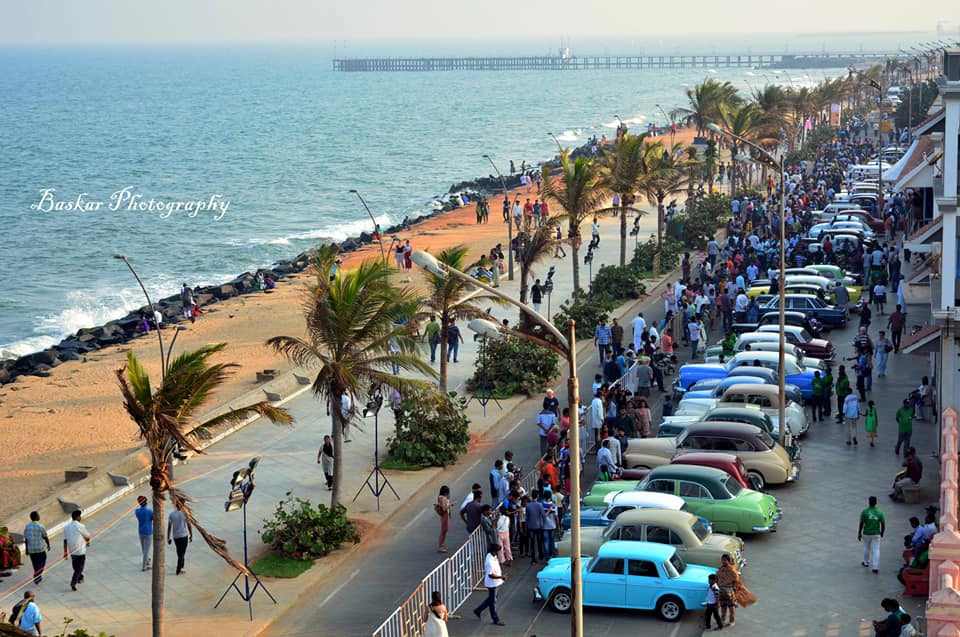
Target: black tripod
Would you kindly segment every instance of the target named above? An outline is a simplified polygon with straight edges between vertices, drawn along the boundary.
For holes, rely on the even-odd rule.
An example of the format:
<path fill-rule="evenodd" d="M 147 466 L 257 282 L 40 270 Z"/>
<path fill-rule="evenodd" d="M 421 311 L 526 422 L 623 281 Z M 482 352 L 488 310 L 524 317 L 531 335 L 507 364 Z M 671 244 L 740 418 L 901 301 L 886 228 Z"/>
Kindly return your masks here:
<path fill-rule="evenodd" d="M 502 411 L 502 406 L 494 396 L 492 391 L 488 389 L 487 380 L 487 339 L 486 335 L 477 335 L 481 340 L 480 352 L 481 358 L 481 378 L 479 391 L 473 394 L 467 404 L 476 399 L 482 407 L 484 418 L 486 415 L 486 406 L 492 400 Z"/>
<path fill-rule="evenodd" d="M 389 487 L 399 501 L 399 495 L 379 466 L 379 412 L 383 403 L 383 397 L 380 387 L 371 390 L 370 397 L 363 412 L 365 418 L 371 411 L 374 415 L 375 425 L 374 435 L 375 439 L 374 468 L 353 498 L 354 503 L 364 488 L 368 488 L 377 499 L 377 511 L 380 512 L 380 497 L 385 488 Z"/>
<path fill-rule="evenodd" d="M 236 472 L 231 483 L 231 494 L 226 506 L 226 511 L 235 510 L 238 499 L 242 499 L 244 564 L 249 574 L 239 571 L 213 608 L 218 607 L 232 588 L 240 595 L 241 599 L 248 603 L 250 621 L 253 621 L 252 604 L 252 599 L 258 588 L 262 588 L 275 605 L 277 601 L 255 573 L 250 570 L 248 559 L 247 522 L 246 507 L 247 501 L 254 488 L 253 477 L 253 471 L 259 458 L 255 458 L 250 464 L 250 468 Z M 242 591 L 238 584 L 241 575 L 244 579 L 244 586 Z M 250 583 L 251 577 L 256 583 L 251 587 Z"/>

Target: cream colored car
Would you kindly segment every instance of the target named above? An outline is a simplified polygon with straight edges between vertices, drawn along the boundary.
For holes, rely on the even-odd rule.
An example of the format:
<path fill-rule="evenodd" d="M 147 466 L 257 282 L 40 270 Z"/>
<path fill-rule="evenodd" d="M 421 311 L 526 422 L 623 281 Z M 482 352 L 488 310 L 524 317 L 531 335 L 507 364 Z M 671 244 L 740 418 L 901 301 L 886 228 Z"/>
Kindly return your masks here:
<path fill-rule="evenodd" d="M 621 513 L 612 525 L 605 527 L 588 527 L 581 530 L 581 556 L 594 556 L 605 541 L 612 540 L 623 540 L 655 542 L 674 546 L 685 562 L 718 568 L 721 564 L 721 555 L 728 554 L 734 557 L 741 569 L 745 563 L 743 556 L 743 540 L 734 536 L 712 533 L 709 527 L 697 516 L 686 511 L 655 509 L 640 509 Z M 570 534 L 566 534 L 558 546 L 559 557 L 570 557 Z"/>

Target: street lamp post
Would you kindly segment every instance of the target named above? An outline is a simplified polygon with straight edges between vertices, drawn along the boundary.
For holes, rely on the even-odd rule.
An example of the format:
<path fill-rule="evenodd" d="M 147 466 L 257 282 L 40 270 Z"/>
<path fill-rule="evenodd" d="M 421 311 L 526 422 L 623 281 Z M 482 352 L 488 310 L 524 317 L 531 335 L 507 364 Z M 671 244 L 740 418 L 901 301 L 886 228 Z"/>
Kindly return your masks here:
<path fill-rule="evenodd" d="M 780 236 L 778 302 L 779 310 L 778 315 L 779 333 L 778 378 L 778 395 L 779 439 L 781 444 L 786 448 L 788 443 L 786 438 L 785 393 L 785 273 L 786 266 L 785 211 L 786 190 L 784 182 L 785 154 L 781 151 L 779 157 L 775 157 L 769 152 L 753 142 L 724 129 L 712 123 L 707 128 L 718 134 L 731 137 L 755 150 L 766 163 L 778 169 L 780 182 L 779 231 Z"/>
<path fill-rule="evenodd" d="M 130 263 L 125 255 L 115 253 L 114 258 L 123 262 L 128 268 L 135 278 L 145 297 L 151 313 L 150 319 L 156 323 L 156 330 L 159 344 L 161 371 L 161 378 L 165 380 L 165 374 L 169 357 L 169 353 L 165 356 L 163 341 L 160 328 L 160 324 L 156 321 L 156 310 L 148 293 L 141 279 L 136 271 Z M 174 343 L 171 343 L 171 350 Z M 174 342 L 176 337 L 175 333 Z"/>
<path fill-rule="evenodd" d="M 575 323 L 572 319 L 568 324 L 569 336 L 565 336 L 543 316 L 528 306 L 496 289 L 458 270 L 439 262 L 435 257 L 424 251 L 415 251 L 411 257 L 412 261 L 436 276 L 452 276 L 465 281 L 519 308 L 529 322 L 521 321 L 521 330 L 504 330 L 492 322 L 479 319 L 470 322 L 471 329 L 488 337 L 500 337 L 504 334 L 512 335 L 547 347 L 565 359 L 568 364 L 568 400 L 570 412 L 570 494 L 571 516 L 571 637 L 581 637 L 583 633 L 582 579 L 580 537 L 580 456 L 579 433 L 579 385 L 577 373 Z"/>
<path fill-rule="evenodd" d="M 559 140 L 552 132 L 547 132 L 548 136 L 550 136 L 556 144 L 561 155 L 563 154 L 564 150 L 563 146 Z"/>
<path fill-rule="evenodd" d="M 508 211 L 506 222 L 508 226 L 508 280 L 514 280 L 513 250 L 512 243 L 513 238 L 512 233 L 513 218 L 512 211 Z M 488 154 L 484 154 L 482 157 L 488 160 L 488 161 L 494 169 L 499 178 L 505 200 L 509 200 L 505 179 L 492 159 Z"/>
<path fill-rule="evenodd" d="M 374 232 L 378 238 L 381 255 L 383 261 L 386 262 L 385 254 L 383 244 L 382 232 L 379 231 L 377 223 L 369 207 L 357 189 L 350 189 L 349 192 L 356 194 L 359 199 L 366 210 L 374 227 Z"/>

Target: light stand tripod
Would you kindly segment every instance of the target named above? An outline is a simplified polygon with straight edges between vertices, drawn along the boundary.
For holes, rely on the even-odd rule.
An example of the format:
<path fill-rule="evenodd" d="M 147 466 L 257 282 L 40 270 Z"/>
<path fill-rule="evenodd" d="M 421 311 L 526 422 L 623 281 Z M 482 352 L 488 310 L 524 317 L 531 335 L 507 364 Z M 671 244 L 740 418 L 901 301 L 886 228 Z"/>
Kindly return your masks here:
<path fill-rule="evenodd" d="M 369 413 L 373 412 L 375 423 L 374 436 L 375 440 L 374 467 L 363 484 L 353 498 L 354 503 L 365 488 L 369 488 L 377 500 L 377 511 L 380 512 L 380 495 L 387 486 L 400 501 L 399 495 L 379 466 L 379 412 L 383 403 L 383 395 L 380 387 L 376 386 L 371 389 L 367 403 L 363 412 L 363 417 L 367 417 Z M 371 478 L 375 481 L 371 485 Z"/>
<path fill-rule="evenodd" d="M 473 394 L 467 404 L 476 399 L 482 407 L 484 418 L 486 415 L 486 406 L 492 400 L 502 411 L 502 406 L 493 395 L 492 391 L 489 390 L 487 384 L 487 361 L 486 357 L 487 351 L 487 337 L 483 334 L 477 334 L 474 338 L 479 338 L 481 342 L 480 350 L 481 360 L 481 378 L 479 391 Z"/>
<path fill-rule="evenodd" d="M 249 466 L 234 473 L 230 483 L 231 489 L 224 507 L 227 512 L 242 508 L 243 516 L 243 533 L 244 565 L 247 569 L 247 573 L 240 571 L 224 591 L 214 608 L 218 607 L 232 588 L 239 594 L 242 600 L 248 603 L 250 621 L 253 621 L 252 604 L 252 599 L 258 588 L 262 588 L 275 605 L 277 601 L 256 574 L 250 571 L 248 559 L 247 521 L 246 509 L 247 502 L 255 487 L 253 477 L 255 468 L 259 462 L 259 456 L 250 460 Z M 238 580 L 242 575 L 244 579 L 243 591 L 238 585 Z M 256 581 L 251 589 L 250 582 L 251 578 Z"/>

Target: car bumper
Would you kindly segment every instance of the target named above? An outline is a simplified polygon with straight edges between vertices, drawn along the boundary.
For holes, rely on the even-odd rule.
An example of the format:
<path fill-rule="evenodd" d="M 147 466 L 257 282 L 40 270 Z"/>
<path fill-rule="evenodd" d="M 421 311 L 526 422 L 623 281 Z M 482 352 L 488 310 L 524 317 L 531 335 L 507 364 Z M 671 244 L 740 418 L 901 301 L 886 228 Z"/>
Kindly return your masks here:
<path fill-rule="evenodd" d="M 539 602 L 543 601 L 544 598 L 540 590 L 539 586 L 535 586 L 534 589 L 534 596 L 533 601 L 535 602 Z"/>
<path fill-rule="evenodd" d="M 774 515 L 769 525 L 767 526 L 758 526 L 752 527 L 753 533 L 771 533 L 776 532 L 777 527 L 782 517 L 782 510 L 778 509 Z"/>
<path fill-rule="evenodd" d="M 801 471 L 801 467 L 799 463 L 793 463 L 790 475 L 786 479 L 787 483 L 791 482 L 795 482 L 799 477 Z"/>

